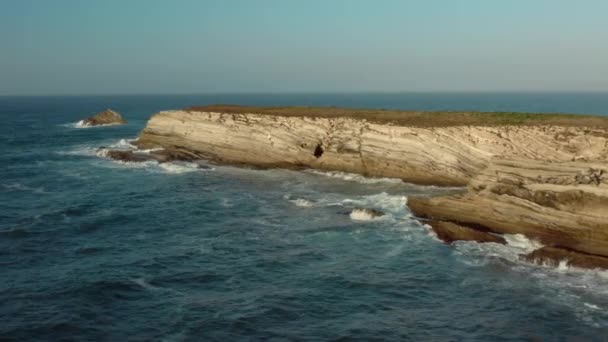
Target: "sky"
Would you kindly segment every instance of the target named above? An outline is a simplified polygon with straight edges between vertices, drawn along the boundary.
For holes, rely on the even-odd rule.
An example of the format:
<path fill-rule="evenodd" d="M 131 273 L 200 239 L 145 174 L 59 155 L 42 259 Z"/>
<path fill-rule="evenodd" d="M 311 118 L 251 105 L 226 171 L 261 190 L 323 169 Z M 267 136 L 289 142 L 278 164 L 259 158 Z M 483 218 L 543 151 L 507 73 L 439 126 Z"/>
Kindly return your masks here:
<path fill-rule="evenodd" d="M 594 91 L 608 91 L 608 0 L 243 0 L 0 0 L 0 95 L 154 94 L 205 93 L 361 92 Z"/>

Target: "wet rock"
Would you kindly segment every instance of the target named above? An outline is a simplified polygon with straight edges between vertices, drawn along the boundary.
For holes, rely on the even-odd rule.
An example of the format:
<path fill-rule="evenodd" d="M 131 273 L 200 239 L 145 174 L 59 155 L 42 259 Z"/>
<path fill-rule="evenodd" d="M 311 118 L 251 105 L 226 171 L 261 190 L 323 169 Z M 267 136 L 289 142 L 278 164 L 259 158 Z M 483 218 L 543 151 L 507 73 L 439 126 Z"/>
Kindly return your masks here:
<path fill-rule="evenodd" d="M 148 153 L 140 152 L 136 150 L 109 150 L 101 147 L 97 150 L 104 156 L 116 160 L 126 162 L 138 162 L 155 161 L 159 163 L 162 163 L 178 161 L 194 161 L 200 159 L 197 155 L 184 150 L 173 150 L 165 149 Z M 198 163 L 198 168 L 205 169 L 211 168 L 201 163 Z"/>
<path fill-rule="evenodd" d="M 494 242 L 492 243 L 506 244 L 506 240 L 501 236 L 468 227 L 454 223 L 445 221 L 431 221 L 429 224 L 439 239 L 449 244 L 455 241 L 475 241 L 481 243 Z"/>
<path fill-rule="evenodd" d="M 569 266 L 592 269 L 597 268 L 608 269 L 608 258 L 596 255 L 582 253 L 562 248 L 545 246 L 526 255 L 523 254 L 519 256 L 521 260 L 542 265 L 545 265 L 557 267 L 561 262 L 565 262 Z"/>
<path fill-rule="evenodd" d="M 86 126 L 109 125 L 113 125 L 126 124 L 127 122 L 122 116 L 121 114 L 110 109 L 108 109 L 102 112 L 101 112 L 82 121 L 82 125 Z"/>
<path fill-rule="evenodd" d="M 124 162 L 143 162 L 152 160 L 156 160 L 152 156 L 144 154 L 138 153 L 134 153 L 134 151 L 126 150 L 105 150 L 105 156 L 112 159 Z"/>

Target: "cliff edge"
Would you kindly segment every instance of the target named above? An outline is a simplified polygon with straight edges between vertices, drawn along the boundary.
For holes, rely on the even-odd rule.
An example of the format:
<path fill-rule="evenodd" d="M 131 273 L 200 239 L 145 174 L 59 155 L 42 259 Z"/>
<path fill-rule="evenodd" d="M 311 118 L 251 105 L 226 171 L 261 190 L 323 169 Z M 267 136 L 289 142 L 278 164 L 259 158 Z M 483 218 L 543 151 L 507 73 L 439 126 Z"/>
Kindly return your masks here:
<path fill-rule="evenodd" d="M 161 147 L 167 149 L 186 150 L 203 158 L 222 163 L 244 164 L 262 167 L 308 168 L 356 173 L 372 177 L 391 177 L 414 183 L 448 186 L 464 186 L 475 175 L 485 168 L 493 156 L 518 157 L 551 161 L 569 161 L 575 159 L 606 159 L 608 135 L 606 119 L 593 117 L 583 117 L 578 121 L 556 116 L 554 125 L 548 118 L 529 116 L 522 118 L 515 116 L 516 123 L 506 115 L 490 114 L 483 125 L 485 114 L 403 112 L 379 111 L 374 115 L 368 111 L 328 109 L 324 117 L 320 108 L 310 109 L 310 115 L 306 115 L 306 108 L 278 109 L 278 113 L 246 107 L 225 106 L 160 112 L 151 118 L 139 138 L 138 145 L 143 148 Z M 461 115 L 464 121 L 475 125 L 456 125 L 454 121 Z M 227 112 L 204 111 L 207 109 L 222 109 Z M 595 126 L 580 126 L 586 122 Z M 569 120 L 577 125 L 567 125 Z M 436 126 L 429 126 L 433 121 Z"/>

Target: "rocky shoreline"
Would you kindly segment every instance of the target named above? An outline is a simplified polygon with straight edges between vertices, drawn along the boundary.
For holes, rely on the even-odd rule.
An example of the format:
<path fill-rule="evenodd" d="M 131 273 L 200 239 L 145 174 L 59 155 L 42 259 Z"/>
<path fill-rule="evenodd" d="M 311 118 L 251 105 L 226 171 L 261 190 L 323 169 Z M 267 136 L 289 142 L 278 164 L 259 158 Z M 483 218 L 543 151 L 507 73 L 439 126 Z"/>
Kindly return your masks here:
<path fill-rule="evenodd" d="M 321 109 L 298 108 L 293 110 L 228 106 L 215 106 L 160 112 L 151 118 L 135 144 L 142 149 L 161 148 L 162 152 L 151 153 L 144 157 L 133 152 L 108 151 L 106 156 L 125 161 L 141 161 L 146 158 L 159 161 L 204 159 L 212 162 L 260 167 L 307 168 L 355 173 L 371 177 L 391 177 L 418 184 L 445 186 L 468 186 L 468 192 L 462 195 L 431 198 L 408 198 L 410 209 L 419 217 L 426 218 L 441 239 L 449 243 L 459 240 L 505 243 L 500 234 L 522 234 L 546 245 L 521 259 L 552 265 L 567 262 L 574 266 L 608 268 L 608 119 L 584 116 L 578 117 L 554 115 L 547 117 L 490 114 L 486 117 L 465 113 L 377 112 L 335 109 L 327 109 L 328 115 Z M 458 124 L 458 116 L 468 125 Z"/>

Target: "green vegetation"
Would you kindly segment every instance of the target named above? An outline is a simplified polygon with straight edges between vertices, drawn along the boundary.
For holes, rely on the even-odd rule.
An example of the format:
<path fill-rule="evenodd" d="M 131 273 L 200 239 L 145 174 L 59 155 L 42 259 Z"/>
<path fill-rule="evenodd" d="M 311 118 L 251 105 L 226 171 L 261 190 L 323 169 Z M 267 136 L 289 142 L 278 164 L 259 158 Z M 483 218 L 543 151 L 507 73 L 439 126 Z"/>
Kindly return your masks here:
<path fill-rule="evenodd" d="M 390 123 L 403 126 L 423 127 L 472 126 L 536 125 L 546 125 L 608 128 L 608 117 L 588 115 L 562 114 L 554 113 L 549 114 L 508 112 L 435 112 L 374 109 L 354 109 L 331 107 L 256 107 L 218 104 L 218 105 L 200 106 L 185 108 L 189 111 L 230 113 L 250 113 L 280 116 L 330 118 L 343 117 L 366 120 L 377 123 Z"/>

